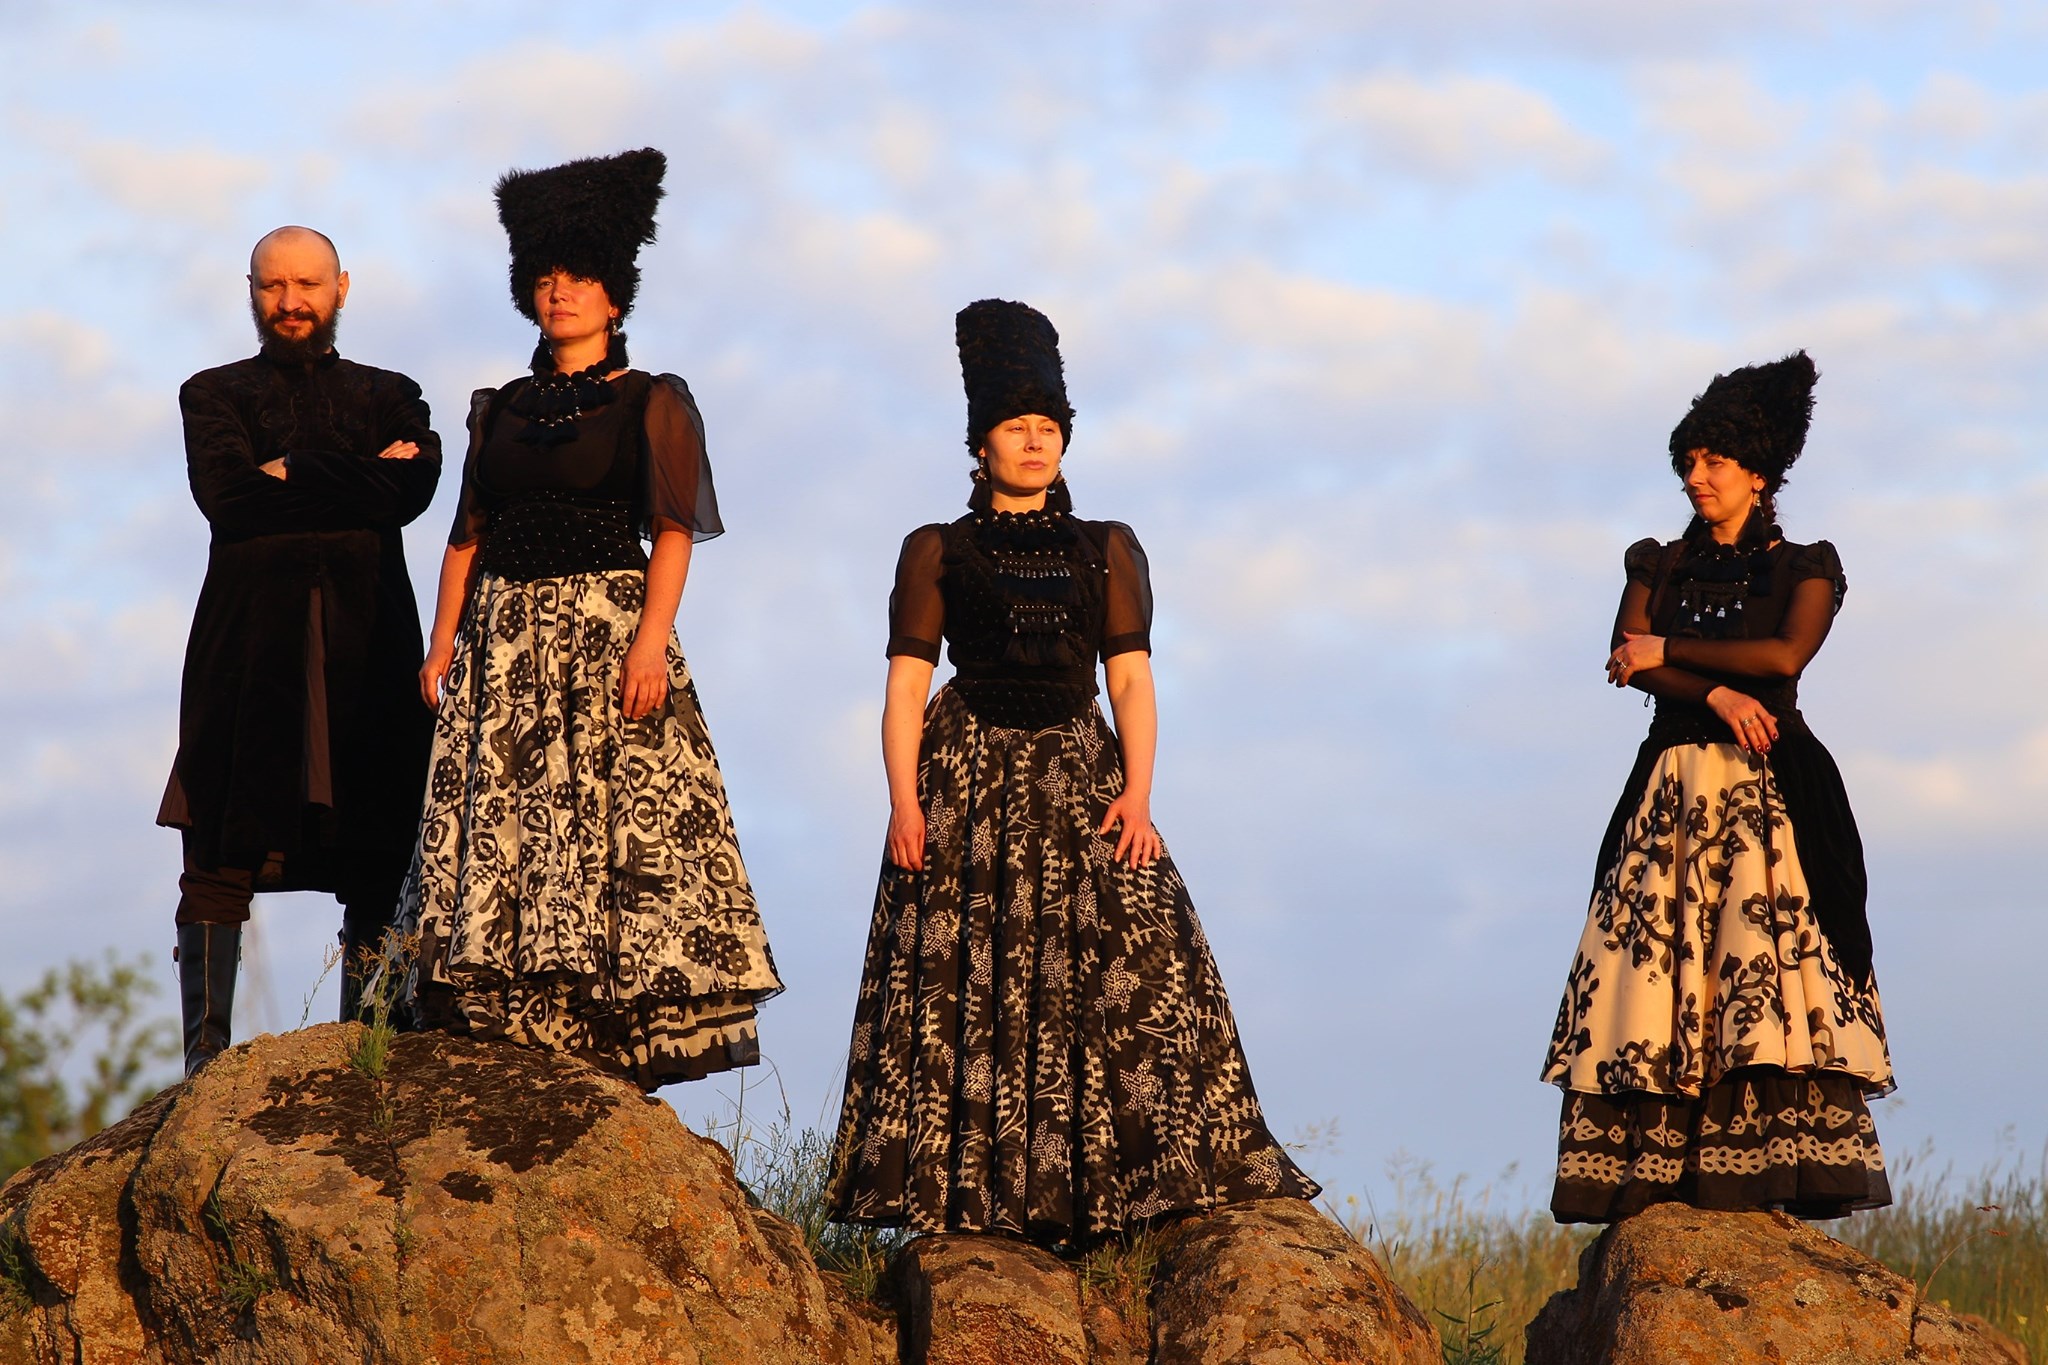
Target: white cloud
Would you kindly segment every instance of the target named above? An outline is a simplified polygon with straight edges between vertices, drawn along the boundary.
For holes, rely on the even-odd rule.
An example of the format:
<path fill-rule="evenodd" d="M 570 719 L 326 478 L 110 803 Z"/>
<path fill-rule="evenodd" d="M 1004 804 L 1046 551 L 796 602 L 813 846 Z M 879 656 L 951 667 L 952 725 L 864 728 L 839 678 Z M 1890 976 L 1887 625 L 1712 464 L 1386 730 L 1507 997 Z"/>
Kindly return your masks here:
<path fill-rule="evenodd" d="M 1488 175 L 1527 171 L 1571 181 L 1586 180 L 1607 162 L 1607 150 L 1599 140 L 1574 127 L 1550 98 L 1530 87 L 1493 77 L 1457 76 L 1429 79 L 1395 71 L 1344 82 L 1329 90 L 1319 102 L 1324 115 L 1359 155 L 1432 183 L 1463 183 Z"/>
<path fill-rule="evenodd" d="M 204 144 L 171 148 L 130 139 L 78 137 L 68 147 L 78 171 L 93 188 L 128 211 L 157 220 L 181 220 L 210 228 L 231 224 L 242 202 L 272 181 L 281 168 L 267 158 L 230 153 Z"/>

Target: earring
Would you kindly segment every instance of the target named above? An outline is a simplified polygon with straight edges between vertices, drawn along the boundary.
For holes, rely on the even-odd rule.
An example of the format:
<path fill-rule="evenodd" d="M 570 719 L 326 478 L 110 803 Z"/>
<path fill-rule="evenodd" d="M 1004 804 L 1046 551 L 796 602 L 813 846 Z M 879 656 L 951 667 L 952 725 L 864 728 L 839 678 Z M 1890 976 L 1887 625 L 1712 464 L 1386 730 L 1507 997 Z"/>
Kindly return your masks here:
<path fill-rule="evenodd" d="M 977 482 L 987 482 L 989 477 L 986 454 L 977 454 L 975 458 L 975 466 L 970 477 Z"/>

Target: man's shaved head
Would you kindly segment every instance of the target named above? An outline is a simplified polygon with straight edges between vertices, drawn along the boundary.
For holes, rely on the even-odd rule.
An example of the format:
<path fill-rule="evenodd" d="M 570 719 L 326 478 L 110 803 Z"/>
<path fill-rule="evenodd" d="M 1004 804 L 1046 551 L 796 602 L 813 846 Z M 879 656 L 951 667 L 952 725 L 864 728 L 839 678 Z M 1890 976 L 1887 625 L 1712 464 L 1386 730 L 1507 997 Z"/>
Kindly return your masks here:
<path fill-rule="evenodd" d="M 259 263 L 269 249 L 275 247 L 289 250 L 294 254 L 317 248 L 324 251 L 331 273 L 338 274 L 340 270 L 338 252 L 330 238 L 317 230 L 297 225 L 285 225 L 272 230 L 259 239 L 252 251 L 250 261 L 250 272 L 252 276 L 260 273 Z"/>
<path fill-rule="evenodd" d="M 265 351 L 299 361 L 313 361 L 331 351 L 340 309 L 346 301 L 349 282 L 332 241 L 324 234 L 305 226 L 287 225 L 268 232 L 252 249 L 248 279 L 252 312 Z"/>

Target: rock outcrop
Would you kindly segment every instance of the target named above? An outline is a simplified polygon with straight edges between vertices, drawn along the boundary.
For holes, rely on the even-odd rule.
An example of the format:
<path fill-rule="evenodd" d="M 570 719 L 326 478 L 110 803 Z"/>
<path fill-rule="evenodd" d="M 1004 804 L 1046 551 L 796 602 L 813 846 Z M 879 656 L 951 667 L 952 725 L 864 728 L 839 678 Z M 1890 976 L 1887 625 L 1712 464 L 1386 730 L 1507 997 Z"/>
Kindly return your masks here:
<path fill-rule="evenodd" d="M 1781 1214 L 1707 1212 L 1676 1204 L 1655 1206 L 1608 1229 L 1583 1251 L 1577 1288 L 1554 1296 L 1527 1330 L 1527 1365 L 1946 1365 L 2026 1365 L 2025 1349 L 1984 1322 L 1920 1301 L 1913 1282 L 1794 1218 Z"/>
<path fill-rule="evenodd" d="M 918 1239 L 906 1250 L 897 1268 L 904 1308 L 904 1360 L 911 1365 L 1240 1365 L 1442 1365 L 1438 1335 L 1362 1246 L 1302 1200 L 1271 1200 L 1235 1205 L 1170 1224 L 1148 1244 L 1149 1294 L 1126 1283 L 1091 1284 L 1089 1275 L 1039 1249 L 1005 1239 L 952 1234 Z"/>
<path fill-rule="evenodd" d="M 904 1359 L 917 1365 L 1092 1365 L 1093 1355 L 1082 1317 L 1082 1287 L 1073 1267 L 1046 1251 L 1015 1239 L 942 1233 L 916 1239 L 903 1252 L 894 1267 L 904 1308 Z"/>
<path fill-rule="evenodd" d="M 1442 1365 L 1439 1335 L 1364 1247 L 1308 1204 L 1290 1199 L 1235 1205 L 1171 1226 L 1162 1243 L 1152 1294 L 1159 1360 L 1177 1365 L 1322 1365 L 1326 1362 L 1358 1362 L 1362 1365 Z"/>
<path fill-rule="evenodd" d="M 333 1025 L 247 1043 L 81 1147 L 22 1172 L 0 1192 L 0 1236 L 32 1307 L 0 1323 L 0 1358 L 120 1365 L 282 1365 L 286 1362 L 760 1362 L 764 1365 L 880 1365 L 896 1360 L 893 1323 L 848 1300 L 819 1274 L 792 1230 L 747 1204 L 722 1147 L 688 1133 L 669 1108 L 579 1063 L 544 1053 L 429 1034 L 399 1037 L 375 1077 L 349 1061 L 358 1027 Z"/>
<path fill-rule="evenodd" d="M 897 1311 L 854 1300 L 812 1261 L 797 1230 L 748 1202 L 723 1147 L 689 1133 L 668 1107 L 575 1061 L 536 1051 L 433 1034 L 399 1036 L 379 1059 L 357 1025 L 330 1025 L 244 1043 L 88 1142 L 21 1172 L 0 1190 L 0 1361 L 84 1365 L 245 1365 L 575 1362 L 783 1365 L 1398 1365 L 1438 1361 L 1436 1336 L 1365 1251 L 1321 1214 L 1297 1200 L 1240 1205 L 1176 1223 L 1123 1254 L 1078 1266 L 1014 1239 L 943 1235 L 912 1240 L 891 1273 Z"/>

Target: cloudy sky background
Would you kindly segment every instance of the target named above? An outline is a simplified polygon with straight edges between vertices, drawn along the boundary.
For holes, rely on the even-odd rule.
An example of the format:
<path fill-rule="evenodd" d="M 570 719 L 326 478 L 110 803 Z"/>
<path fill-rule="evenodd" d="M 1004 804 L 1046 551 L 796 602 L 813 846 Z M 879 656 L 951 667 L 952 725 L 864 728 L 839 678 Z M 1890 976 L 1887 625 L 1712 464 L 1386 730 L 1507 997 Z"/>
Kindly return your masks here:
<path fill-rule="evenodd" d="M 954 515 L 967 490 L 952 312 L 987 294 L 1030 300 L 1059 324 L 1078 421 L 1068 470 L 1083 512 L 1133 522 L 1154 562 L 1163 741 L 1154 811 L 1196 893 L 1277 1132 L 1338 1125 L 1310 1165 L 1339 1194 L 1377 1192 L 1397 1150 L 1540 1202 L 1553 1149 L 1556 1094 L 1534 1079 L 1584 907 L 1596 841 L 1649 715 L 1599 673 L 1626 543 L 1685 521 L 1662 446 L 1687 401 L 1716 370 L 1809 347 L 1823 372 L 1813 436 L 1781 502 L 1789 534 L 1839 545 L 1853 588 L 1806 686 L 1807 712 L 1844 767 L 1870 849 L 1871 914 L 1901 1090 L 1877 1115 L 1895 1156 L 1927 1142 L 1965 1168 L 2048 1141 L 2040 856 L 2048 799 L 2048 556 L 2048 405 L 2048 21 L 2031 5 L 1811 3 L 1584 0 L 1526 3 L 580 4 L 63 4 L 0 0 L 9 92 L 0 96 L 0 467 L 0 991 L 110 945 L 167 965 L 178 841 L 150 823 L 174 744 L 178 670 L 207 540 L 185 486 L 174 393 L 186 374 L 252 350 L 241 279 L 254 237 L 286 220 L 328 230 L 355 279 L 342 350 L 416 376 L 453 442 L 471 389 L 515 374 L 533 338 L 510 307 L 489 187 L 504 169 L 653 144 L 670 155 L 670 187 L 631 331 L 637 363 L 686 374 L 703 405 L 730 534 L 698 555 L 680 619 L 789 992 L 765 1011 L 762 1034 L 800 1122 L 831 1119 L 886 809 L 876 745 L 888 572 L 908 528 Z M 338 920 L 331 899 L 264 899 L 257 932 L 268 997 L 243 1000 L 243 1024 L 295 1025 Z M 455 494 L 453 478 L 409 536 L 416 584 L 430 584 Z M 667 1092 L 692 1116 L 718 1106 L 716 1086 Z"/>

